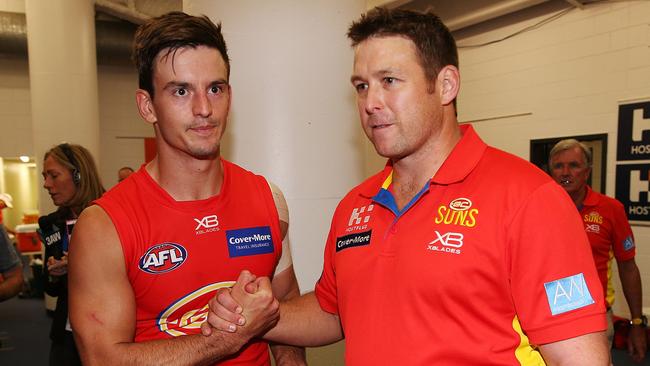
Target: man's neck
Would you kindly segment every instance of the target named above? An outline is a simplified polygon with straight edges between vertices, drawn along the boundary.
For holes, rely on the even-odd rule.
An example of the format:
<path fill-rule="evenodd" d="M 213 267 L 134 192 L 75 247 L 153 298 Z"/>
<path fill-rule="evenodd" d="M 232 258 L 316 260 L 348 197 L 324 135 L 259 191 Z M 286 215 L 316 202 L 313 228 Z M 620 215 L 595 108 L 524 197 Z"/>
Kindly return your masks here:
<path fill-rule="evenodd" d="M 454 119 L 452 123 L 445 123 L 439 134 L 432 138 L 416 152 L 406 157 L 393 160 L 393 175 L 392 190 L 398 209 L 402 209 L 424 186 L 437 172 L 461 138 L 460 128 Z"/>
<path fill-rule="evenodd" d="M 220 192 L 223 181 L 223 167 L 218 153 L 214 158 L 208 159 L 198 159 L 188 156 L 185 158 L 178 158 L 178 154 L 171 158 L 167 158 L 159 151 L 157 156 L 146 167 L 147 171 L 154 180 L 173 198 L 177 201 L 189 201 L 206 199 L 216 195 Z"/>
<path fill-rule="evenodd" d="M 587 192 L 587 188 L 588 187 L 584 186 L 582 188 L 571 194 L 570 195 L 576 207 L 581 208 L 583 205 Z"/>

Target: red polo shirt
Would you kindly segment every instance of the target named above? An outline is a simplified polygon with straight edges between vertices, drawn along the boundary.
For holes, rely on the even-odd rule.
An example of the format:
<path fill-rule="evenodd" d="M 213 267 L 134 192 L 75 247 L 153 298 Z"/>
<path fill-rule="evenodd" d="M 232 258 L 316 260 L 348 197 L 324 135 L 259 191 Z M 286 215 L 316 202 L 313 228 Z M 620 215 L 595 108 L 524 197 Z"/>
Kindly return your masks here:
<path fill-rule="evenodd" d="M 611 261 L 614 256 L 619 261 L 626 261 L 635 258 L 635 246 L 634 237 L 622 204 L 615 199 L 594 191 L 587 185 L 587 193 L 580 212 L 591 247 L 593 256 L 606 299 L 610 307 L 614 301 L 614 290 L 611 280 L 612 275 L 611 268 Z"/>
<path fill-rule="evenodd" d="M 544 173 L 520 158 L 487 146 L 469 125 L 464 125 L 462 138 L 436 174 L 413 201 L 400 211 L 396 208 L 390 189 L 392 168 L 390 164 L 347 194 L 335 211 L 325 251 L 324 270 L 315 290 L 322 310 L 340 315 L 346 339 L 346 365 L 499 365 L 544 364 L 539 354 L 530 344 L 544 344 L 606 329 L 602 293 L 584 232 L 574 206 L 566 193 Z"/>

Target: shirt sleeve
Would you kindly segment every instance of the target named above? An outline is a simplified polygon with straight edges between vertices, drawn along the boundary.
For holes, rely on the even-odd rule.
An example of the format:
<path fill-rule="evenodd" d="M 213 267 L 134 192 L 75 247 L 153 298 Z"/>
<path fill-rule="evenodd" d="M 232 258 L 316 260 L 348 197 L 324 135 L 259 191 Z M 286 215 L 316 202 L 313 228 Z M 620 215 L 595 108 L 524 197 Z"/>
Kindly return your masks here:
<path fill-rule="evenodd" d="M 13 269 L 20 264 L 20 259 L 15 250 L 8 236 L 4 227 L 0 227 L 0 274 L 5 273 Z"/>
<path fill-rule="evenodd" d="M 522 202 L 521 206 L 513 213 L 507 233 L 508 247 L 507 264 L 510 269 L 510 279 L 513 300 L 522 328 L 533 344 L 539 345 L 571 338 L 585 334 L 604 330 L 606 326 L 605 309 L 602 290 L 596 271 L 589 244 L 578 213 L 570 199 L 560 186 L 552 181 L 541 186 Z"/>
<path fill-rule="evenodd" d="M 327 312 L 333 314 L 338 314 L 337 292 L 336 281 L 335 260 L 334 262 L 335 246 L 334 248 L 335 236 L 334 222 L 333 220 L 327 240 L 324 253 L 324 264 L 322 274 L 315 287 L 315 295 L 322 309 Z"/>
<path fill-rule="evenodd" d="M 287 202 L 280 188 L 269 180 L 267 180 L 273 196 L 274 203 L 278 213 L 279 220 L 289 224 L 289 214 Z M 292 265 L 292 259 L 290 242 L 289 237 L 289 233 L 288 231 L 283 239 L 282 237 L 282 253 L 274 272 L 275 275 L 281 273 Z"/>
<path fill-rule="evenodd" d="M 634 237 L 623 206 L 620 202 L 613 200 L 612 215 L 612 219 L 613 241 L 612 246 L 614 255 L 617 261 L 624 261 L 629 260 L 635 257 L 635 249 L 636 249 Z"/>

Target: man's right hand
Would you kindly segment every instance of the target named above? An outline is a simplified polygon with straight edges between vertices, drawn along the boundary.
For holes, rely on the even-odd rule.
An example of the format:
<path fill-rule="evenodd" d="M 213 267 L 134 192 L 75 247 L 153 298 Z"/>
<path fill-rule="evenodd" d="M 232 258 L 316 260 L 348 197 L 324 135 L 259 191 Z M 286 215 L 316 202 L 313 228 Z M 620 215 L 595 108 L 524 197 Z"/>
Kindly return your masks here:
<path fill-rule="evenodd" d="M 229 332 L 236 332 L 239 326 L 239 333 L 249 338 L 262 334 L 275 325 L 279 318 L 279 302 L 273 295 L 270 280 L 266 277 L 257 278 L 248 271 L 243 270 L 234 286 L 230 289 L 221 289 L 209 302 L 209 311 L 207 320 L 201 327 L 203 335 L 209 336 L 214 329 Z"/>
<path fill-rule="evenodd" d="M 49 275 L 59 277 L 67 274 L 67 269 L 68 261 L 67 252 L 62 252 L 65 254 L 61 258 L 57 260 L 52 256 L 49 257 L 47 261 L 47 267 Z"/>

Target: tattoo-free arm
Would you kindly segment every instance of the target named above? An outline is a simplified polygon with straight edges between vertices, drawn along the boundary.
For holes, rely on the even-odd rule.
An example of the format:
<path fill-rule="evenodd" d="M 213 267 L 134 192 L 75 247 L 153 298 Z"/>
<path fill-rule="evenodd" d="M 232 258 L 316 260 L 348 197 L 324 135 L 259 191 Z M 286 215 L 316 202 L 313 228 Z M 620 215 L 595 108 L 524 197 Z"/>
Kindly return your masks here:
<path fill-rule="evenodd" d="M 642 285 L 639 270 L 634 259 L 623 261 L 617 261 L 618 270 L 623 290 L 630 312 L 632 318 L 640 318 L 642 314 Z M 635 362 L 640 362 L 645 356 L 647 347 L 646 338 L 646 329 L 641 326 L 632 326 L 628 338 L 628 352 Z"/>
<path fill-rule="evenodd" d="M 610 358 L 607 340 L 604 332 L 597 332 L 595 333 L 590 333 L 569 339 L 546 344 L 539 346 L 539 349 L 545 361 L 548 366 L 610 366 Z"/>
<path fill-rule="evenodd" d="M 126 364 L 149 365 L 178 365 L 211 364 L 223 357 L 236 352 L 254 335 L 270 325 L 253 320 L 248 328 L 242 326 L 242 334 L 229 334 L 221 332 L 215 332 L 208 337 L 197 335 L 182 336 L 171 339 L 134 343 L 136 319 L 136 303 L 133 291 L 128 279 L 121 247 L 118 236 L 112 222 L 106 213 L 99 206 L 91 206 L 85 210 L 78 220 L 70 247 L 69 266 L 69 286 L 70 318 L 82 360 L 85 365 L 99 365 L 103 364 L 118 365 Z"/>
<path fill-rule="evenodd" d="M 17 295 L 22 289 L 23 281 L 22 265 L 19 264 L 14 267 L 6 272 L 2 273 L 3 280 L 0 283 L 0 301 L 4 301 L 9 299 Z"/>

